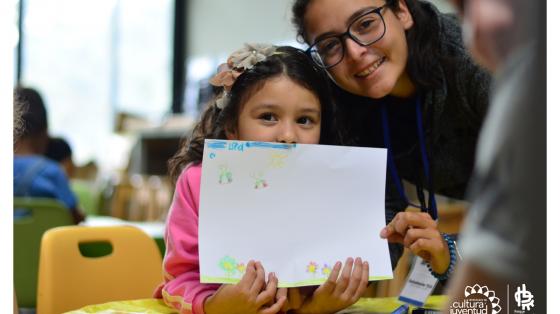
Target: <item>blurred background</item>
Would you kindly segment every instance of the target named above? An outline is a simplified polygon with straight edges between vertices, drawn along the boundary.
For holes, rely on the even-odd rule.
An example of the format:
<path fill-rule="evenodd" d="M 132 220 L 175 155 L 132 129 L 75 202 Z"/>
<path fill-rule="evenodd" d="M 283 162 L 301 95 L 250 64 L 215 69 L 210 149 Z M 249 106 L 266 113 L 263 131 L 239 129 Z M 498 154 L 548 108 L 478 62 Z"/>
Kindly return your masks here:
<path fill-rule="evenodd" d="M 88 1 L 58 0 L 19 0 L 16 4 L 12 36 L 14 51 L 14 80 L 16 84 L 34 88 L 41 93 L 47 107 L 50 136 L 65 138 L 72 149 L 72 157 L 77 168 L 72 179 L 81 180 L 99 192 L 103 192 L 104 199 L 97 200 L 86 209 L 90 214 L 102 210 L 133 219 L 157 219 L 165 211 L 170 198 L 169 183 L 166 178 L 166 161 L 176 151 L 181 138 L 188 133 L 202 106 L 208 99 L 210 90 L 207 80 L 232 51 L 238 48 L 245 42 L 265 42 L 301 46 L 295 39 L 295 32 L 290 22 L 290 1 L 229 0 L 110 0 Z M 131 197 L 151 199 L 152 206 L 161 207 L 149 215 L 138 208 L 136 213 L 129 213 Z M 451 7 L 445 0 L 433 1 L 442 11 L 450 11 Z M 119 200 L 113 198 L 124 193 Z"/>

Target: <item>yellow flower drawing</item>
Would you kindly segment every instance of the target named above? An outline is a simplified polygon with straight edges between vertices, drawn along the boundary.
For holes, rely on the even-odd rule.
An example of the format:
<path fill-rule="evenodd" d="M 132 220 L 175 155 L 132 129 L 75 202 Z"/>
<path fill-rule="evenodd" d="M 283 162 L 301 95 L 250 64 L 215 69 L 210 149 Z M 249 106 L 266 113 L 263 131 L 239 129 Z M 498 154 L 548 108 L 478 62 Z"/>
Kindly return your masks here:
<path fill-rule="evenodd" d="M 314 262 L 310 262 L 307 266 L 306 268 L 306 272 L 313 274 L 315 274 L 316 273 L 318 268 L 318 264 Z"/>
<path fill-rule="evenodd" d="M 245 273 L 246 267 L 247 266 L 243 263 L 238 263 L 237 266 L 237 271 L 241 274 Z"/>
<path fill-rule="evenodd" d="M 235 259 L 229 256 L 224 256 L 219 262 L 219 267 L 226 272 L 227 275 L 230 276 L 234 274 L 236 270 L 237 263 Z"/>
<path fill-rule="evenodd" d="M 321 270 L 323 275 L 325 276 L 329 276 L 332 271 L 332 269 L 329 265 L 325 264 L 324 265 Z"/>
<path fill-rule="evenodd" d="M 271 155 L 270 166 L 272 168 L 283 168 L 285 165 L 285 157 L 286 159 L 288 155 L 286 154 L 279 153 L 275 153 Z"/>

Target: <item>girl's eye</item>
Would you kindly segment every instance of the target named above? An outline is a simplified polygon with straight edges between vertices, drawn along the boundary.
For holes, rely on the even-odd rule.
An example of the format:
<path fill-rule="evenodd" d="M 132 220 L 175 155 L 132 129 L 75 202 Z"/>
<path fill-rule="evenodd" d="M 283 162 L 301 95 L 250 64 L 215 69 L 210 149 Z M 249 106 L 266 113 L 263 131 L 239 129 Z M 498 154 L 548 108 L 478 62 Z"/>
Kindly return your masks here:
<path fill-rule="evenodd" d="M 259 114 L 259 119 L 267 121 L 276 121 L 276 117 L 271 113 L 264 113 L 260 115 Z"/>
<path fill-rule="evenodd" d="M 317 50 L 321 56 L 330 56 L 334 55 L 340 51 L 341 47 L 341 43 L 339 39 L 337 38 L 327 38 L 317 43 Z"/>
<path fill-rule="evenodd" d="M 381 19 L 374 13 L 371 13 L 353 23 L 351 31 L 354 35 L 366 35 L 376 33 L 381 30 L 380 27 L 382 27 Z"/>
<path fill-rule="evenodd" d="M 301 117 L 297 119 L 297 123 L 306 125 L 313 124 L 315 120 L 310 117 Z"/>
<path fill-rule="evenodd" d="M 360 23 L 360 29 L 364 30 L 369 28 L 368 27 L 373 23 L 371 20 L 365 20 Z"/>

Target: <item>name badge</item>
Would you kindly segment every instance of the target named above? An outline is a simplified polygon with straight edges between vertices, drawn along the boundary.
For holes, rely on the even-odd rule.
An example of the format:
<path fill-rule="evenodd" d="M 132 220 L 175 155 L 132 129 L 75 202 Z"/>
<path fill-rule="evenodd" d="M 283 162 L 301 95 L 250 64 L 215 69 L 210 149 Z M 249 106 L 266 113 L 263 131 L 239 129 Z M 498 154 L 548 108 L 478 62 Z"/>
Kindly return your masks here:
<path fill-rule="evenodd" d="M 415 306 L 422 306 L 433 291 L 438 281 L 431 273 L 425 261 L 415 255 L 413 267 L 410 272 L 405 285 L 399 297 L 399 300 Z"/>

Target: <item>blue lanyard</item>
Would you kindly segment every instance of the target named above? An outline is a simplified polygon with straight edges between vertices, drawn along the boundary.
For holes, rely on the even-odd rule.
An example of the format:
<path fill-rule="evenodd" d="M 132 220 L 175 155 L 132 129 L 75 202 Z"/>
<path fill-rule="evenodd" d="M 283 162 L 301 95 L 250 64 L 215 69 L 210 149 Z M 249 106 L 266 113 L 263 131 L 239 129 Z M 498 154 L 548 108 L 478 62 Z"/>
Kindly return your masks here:
<path fill-rule="evenodd" d="M 382 106 L 382 120 L 384 143 L 388 151 L 388 166 L 400 196 L 411 206 L 421 209 L 422 212 L 428 212 L 435 221 L 438 217 L 437 210 L 437 206 L 433 189 L 429 188 L 429 202 L 428 207 L 425 206 L 424 197 L 422 189 L 417 188 L 418 197 L 421 202 L 420 206 L 411 203 L 405 193 L 394 162 L 391 146 L 389 126 L 386 102 Z M 430 187 L 432 181 L 431 181 L 428 158 L 426 148 L 422 123 L 421 104 L 419 96 L 416 100 L 416 110 L 417 130 L 419 141 L 424 175 Z"/>

